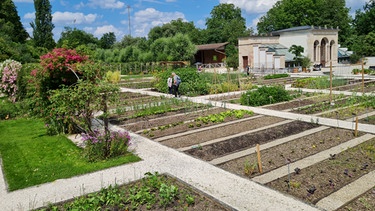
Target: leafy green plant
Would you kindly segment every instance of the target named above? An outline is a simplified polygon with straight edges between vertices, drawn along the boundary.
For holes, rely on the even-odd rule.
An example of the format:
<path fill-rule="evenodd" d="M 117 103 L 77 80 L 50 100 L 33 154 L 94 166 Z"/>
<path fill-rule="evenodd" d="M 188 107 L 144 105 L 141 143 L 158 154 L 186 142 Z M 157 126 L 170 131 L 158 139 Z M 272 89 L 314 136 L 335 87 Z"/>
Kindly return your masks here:
<path fill-rule="evenodd" d="M 252 163 L 250 163 L 247 159 L 244 164 L 244 174 L 248 176 L 253 175 L 251 174 L 255 173 L 256 169 L 257 169 L 258 165 L 256 162 Z"/>
<path fill-rule="evenodd" d="M 285 73 L 280 73 L 282 74 L 273 74 L 267 75 L 263 77 L 265 80 L 272 79 L 282 78 L 289 77 L 289 74 Z"/>
<path fill-rule="evenodd" d="M 240 99 L 241 105 L 258 106 L 259 106 L 280 102 L 287 101 L 292 99 L 288 91 L 286 91 L 283 87 L 279 86 L 263 86 L 255 90 L 250 90 L 245 93 L 242 94 Z"/>

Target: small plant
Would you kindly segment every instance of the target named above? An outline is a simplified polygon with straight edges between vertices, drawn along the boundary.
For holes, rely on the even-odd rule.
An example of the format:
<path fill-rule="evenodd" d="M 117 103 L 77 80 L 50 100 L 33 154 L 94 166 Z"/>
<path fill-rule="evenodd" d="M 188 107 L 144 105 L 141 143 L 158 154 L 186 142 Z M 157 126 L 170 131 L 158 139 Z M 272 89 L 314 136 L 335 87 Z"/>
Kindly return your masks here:
<path fill-rule="evenodd" d="M 107 132 L 100 132 L 96 130 L 90 134 L 82 133 L 82 139 L 85 144 L 84 153 L 85 157 L 90 161 L 102 160 L 114 157 L 121 155 L 127 154 L 130 141 L 130 135 L 125 131 L 114 131 L 109 133 Z"/>
<path fill-rule="evenodd" d="M 258 166 L 257 163 L 250 163 L 247 159 L 244 164 L 244 174 L 248 176 L 253 175 L 251 174 L 255 173 L 256 170 Z"/>

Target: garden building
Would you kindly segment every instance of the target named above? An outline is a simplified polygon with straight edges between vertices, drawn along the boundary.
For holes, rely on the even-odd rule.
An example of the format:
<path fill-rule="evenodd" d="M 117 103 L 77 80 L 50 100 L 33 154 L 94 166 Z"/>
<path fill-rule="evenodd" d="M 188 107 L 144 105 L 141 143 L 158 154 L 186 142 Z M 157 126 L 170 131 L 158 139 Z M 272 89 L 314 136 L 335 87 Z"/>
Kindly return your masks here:
<path fill-rule="evenodd" d="M 248 66 L 252 69 L 282 70 L 291 67 L 294 59 L 295 55 L 289 52 L 289 49 L 292 45 L 301 46 L 305 49 L 302 55 L 309 58 L 312 65 L 316 64 L 320 64 L 324 67 L 329 66 L 332 61 L 332 65 L 336 65 L 338 61 L 338 33 L 339 29 L 323 27 L 305 26 L 300 26 L 272 32 L 269 36 L 256 36 L 242 37 L 238 39 L 239 61 L 239 70 L 245 70 Z"/>

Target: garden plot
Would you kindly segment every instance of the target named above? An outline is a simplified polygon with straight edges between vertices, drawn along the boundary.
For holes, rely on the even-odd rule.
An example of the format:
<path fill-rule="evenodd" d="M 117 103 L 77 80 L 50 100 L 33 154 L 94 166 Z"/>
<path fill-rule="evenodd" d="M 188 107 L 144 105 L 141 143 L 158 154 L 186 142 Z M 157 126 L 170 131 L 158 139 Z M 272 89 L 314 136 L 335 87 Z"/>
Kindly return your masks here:
<path fill-rule="evenodd" d="M 149 88 L 153 87 L 153 82 L 154 78 L 152 77 L 148 77 L 146 78 L 141 78 L 127 79 L 123 79 L 119 82 L 119 86 L 122 87 L 137 89 Z"/>
<path fill-rule="evenodd" d="M 362 80 L 357 79 L 357 80 L 350 82 L 346 85 L 335 87 L 334 86 L 333 90 L 342 91 L 363 92 L 362 91 Z M 365 81 L 364 79 L 364 91 L 366 92 L 370 92 L 375 91 L 375 82 L 374 80 L 370 80 L 366 79 Z"/>
<path fill-rule="evenodd" d="M 298 165 L 293 165 L 291 173 L 267 183 L 265 184 L 272 188 L 294 196 L 310 203 L 316 204 L 322 199 L 339 190 L 345 186 L 353 182 L 371 172 L 375 170 L 375 138 L 371 138 L 358 145 L 345 150 L 330 157 L 305 168 L 300 168 L 297 172 Z"/>
<path fill-rule="evenodd" d="M 233 117 L 223 121 L 196 124 L 197 116 L 207 116 L 229 110 L 224 108 L 215 109 L 211 108 L 204 109 L 207 113 L 201 112 L 197 106 L 193 116 L 182 113 L 176 113 L 162 117 L 155 118 L 155 124 L 147 126 L 144 122 L 150 122 L 155 116 L 146 120 L 138 126 L 136 120 L 132 123 L 124 121 L 124 125 L 128 130 L 132 124 L 133 130 L 155 141 L 210 163 L 242 177 L 262 183 L 274 189 L 295 196 L 308 203 L 316 204 L 321 200 L 375 169 L 373 143 L 375 139 L 373 135 L 353 131 L 336 127 L 320 126 L 316 123 L 287 120 L 282 118 L 256 114 L 250 115 L 237 119 Z M 303 96 L 295 100 L 264 106 L 262 107 L 305 114 L 312 114 L 340 120 L 353 121 L 353 113 L 359 116 L 359 120 L 366 124 L 370 122 L 373 110 L 371 103 L 365 104 L 356 97 L 339 95 L 333 96 L 334 106 L 329 103 L 330 96 L 326 94 L 319 94 L 311 96 Z M 263 173 L 259 172 L 255 150 L 257 144 L 260 144 Z M 239 97 L 229 94 L 219 97 L 209 99 L 222 100 L 231 100 L 228 96 Z M 183 119 L 179 124 L 172 127 L 165 125 L 173 125 L 179 118 Z M 372 197 L 368 193 L 360 197 Z M 314 111 L 308 110 L 315 107 Z"/>

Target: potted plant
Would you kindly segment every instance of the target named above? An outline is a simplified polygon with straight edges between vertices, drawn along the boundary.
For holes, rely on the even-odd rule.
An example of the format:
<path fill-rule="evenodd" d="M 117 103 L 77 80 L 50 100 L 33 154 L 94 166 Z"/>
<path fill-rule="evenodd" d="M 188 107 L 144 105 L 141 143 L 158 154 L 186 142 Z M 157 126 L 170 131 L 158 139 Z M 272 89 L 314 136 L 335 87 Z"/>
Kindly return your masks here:
<path fill-rule="evenodd" d="M 303 72 L 310 72 L 308 71 L 307 71 L 310 67 L 312 64 L 311 60 L 307 57 L 303 56 L 301 59 L 301 64 Z"/>

